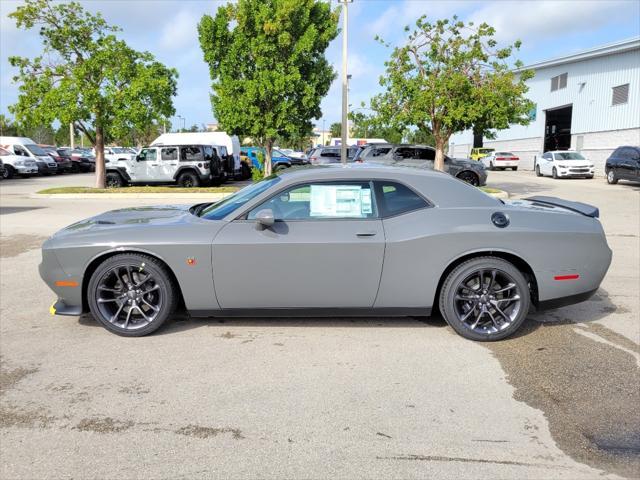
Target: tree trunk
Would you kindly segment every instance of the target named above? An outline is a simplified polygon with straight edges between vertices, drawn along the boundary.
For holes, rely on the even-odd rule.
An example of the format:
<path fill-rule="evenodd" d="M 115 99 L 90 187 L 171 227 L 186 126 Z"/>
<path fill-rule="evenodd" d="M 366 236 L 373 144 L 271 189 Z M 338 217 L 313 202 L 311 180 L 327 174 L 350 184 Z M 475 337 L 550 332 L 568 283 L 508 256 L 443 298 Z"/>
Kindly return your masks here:
<path fill-rule="evenodd" d="M 103 127 L 96 124 L 95 137 L 96 165 L 95 164 L 96 182 L 96 188 L 106 188 L 106 180 L 104 154 L 104 138 Z"/>
<path fill-rule="evenodd" d="M 434 132 L 435 138 L 435 157 L 434 168 L 435 170 L 444 171 L 444 152 L 446 143 L 446 139 L 442 137 Z"/>
<path fill-rule="evenodd" d="M 265 155 L 263 169 L 264 177 L 269 177 L 272 173 L 272 158 L 273 140 L 270 139 L 265 142 Z"/>
<path fill-rule="evenodd" d="M 482 148 L 483 146 L 483 135 L 482 131 L 479 127 L 475 126 L 474 125 L 473 132 L 473 148 Z"/>

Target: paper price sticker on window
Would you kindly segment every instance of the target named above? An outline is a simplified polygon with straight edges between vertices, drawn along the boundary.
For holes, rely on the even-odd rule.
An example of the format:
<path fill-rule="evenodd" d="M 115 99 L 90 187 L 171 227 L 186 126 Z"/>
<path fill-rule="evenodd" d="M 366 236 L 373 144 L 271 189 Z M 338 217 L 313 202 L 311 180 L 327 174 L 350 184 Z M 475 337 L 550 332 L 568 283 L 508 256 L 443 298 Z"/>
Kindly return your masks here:
<path fill-rule="evenodd" d="M 313 217 L 319 217 L 358 218 L 366 216 L 372 212 L 371 192 L 369 188 L 365 189 L 358 185 L 311 185 L 310 200 L 310 215 Z"/>

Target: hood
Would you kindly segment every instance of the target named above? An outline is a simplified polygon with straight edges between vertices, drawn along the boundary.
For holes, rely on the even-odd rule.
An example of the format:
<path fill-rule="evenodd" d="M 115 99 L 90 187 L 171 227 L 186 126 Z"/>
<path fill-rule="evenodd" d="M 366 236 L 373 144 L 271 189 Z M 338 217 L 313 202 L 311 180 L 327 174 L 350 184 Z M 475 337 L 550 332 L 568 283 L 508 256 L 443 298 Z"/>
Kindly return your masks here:
<path fill-rule="evenodd" d="M 113 210 L 81 221 L 68 226 L 54 234 L 55 237 L 77 233 L 126 226 L 143 225 L 159 225 L 164 226 L 183 222 L 187 218 L 193 217 L 189 211 L 191 205 L 162 205 L 160 206 L 153 206 L 135 207 Z"/>

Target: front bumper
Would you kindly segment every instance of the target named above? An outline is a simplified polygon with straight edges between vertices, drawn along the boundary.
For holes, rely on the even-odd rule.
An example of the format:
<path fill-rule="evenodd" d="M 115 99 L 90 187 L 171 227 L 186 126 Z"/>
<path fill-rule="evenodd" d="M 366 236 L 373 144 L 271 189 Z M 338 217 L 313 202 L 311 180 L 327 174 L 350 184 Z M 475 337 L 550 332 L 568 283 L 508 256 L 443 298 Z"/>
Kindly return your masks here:
<path fill-rule="evenodd" d="M 39 266 L 39 273 L 42 279 L 46 284 L 54 293 L 58 299 L 50 309 L 50 312 L 61 315 L 77 315 L 81 314 L 83 309 L 82 292 L 83 279 L 76 276 L 68 275 L 61 266 L 54 252 L 48 248 L 42 248 L 42 261 Z"/>
<path fill-rule="evenodd" d="M 557 173 L 559 177 L 589 177 L 594 175 L 595 167 L 579 167 L 561 168 L 557 167 Z"/>
<path fill-rule="evenodd" d="M 42 162 L 37 162 L 37 171 L 41 174 L 50 174 L 57 173 L 58 169 L 56 164 L 50 164 Z"/>
<path fill-rule="evenodd" d="M 49 313 L 52 315 L 77 316 L 80 316 L 83 312 L 81 306 L 67 305 L 64 300 L 59 299 L 50 306 Z"/>
<path fill-rule="evenodd" d="M 20 175 L 32 175 L 37 174 L 39 170 L 37 166 L 14 166 L 15 171 Z"/>

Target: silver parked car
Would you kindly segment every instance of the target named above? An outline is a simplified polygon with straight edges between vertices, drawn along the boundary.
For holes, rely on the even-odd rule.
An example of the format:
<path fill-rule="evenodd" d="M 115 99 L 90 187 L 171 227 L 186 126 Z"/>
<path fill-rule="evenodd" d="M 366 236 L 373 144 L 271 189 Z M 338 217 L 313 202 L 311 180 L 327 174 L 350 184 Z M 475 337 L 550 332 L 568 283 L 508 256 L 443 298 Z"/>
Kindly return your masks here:
<path fill-rule="evenodd" d="M 473 340 L 499 340 L 516 332 L 530 309 L 554 307 L 586 300 L 596 291 L 609 267 L 611 254 L 595 207 L 550 197 L 538 197 L 504 203 L 447 174 L 428 170 L 354 164 L 348 167 L 332 166 L 301 168 L 257 182 L 218 202 L 184 206 L 137 207 L 111 211 L 61 229 L 43 244 L 40 275 L 58 297 L 51 312 L 71 316 L 88 311 L 110 331 L 127 336 L 140 336 L 153 332 L 169 319 L 178 305 L 183 304 L 192 316 L 321 315 L 429 315 L 436 307 L 459 334 Z"/>

